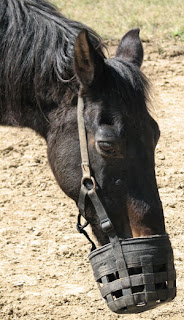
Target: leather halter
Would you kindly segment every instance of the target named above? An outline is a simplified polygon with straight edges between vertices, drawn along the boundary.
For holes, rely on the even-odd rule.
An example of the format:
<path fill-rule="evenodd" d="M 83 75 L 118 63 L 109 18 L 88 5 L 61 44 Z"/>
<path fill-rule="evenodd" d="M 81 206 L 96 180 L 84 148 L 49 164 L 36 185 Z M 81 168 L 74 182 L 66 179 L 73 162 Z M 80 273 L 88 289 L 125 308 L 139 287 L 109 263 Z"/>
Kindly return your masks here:
<path fill-rule="evenodd" d="M 104 232 L 108 233 L 109 237 L 113 232 L 113 239 L 116 235 L 113 226 L 96 192 L 96 182 L 93 176 L 91 176 L 89 159 L 88 152 L 86 133 L 85 125 L 84 120 L 84 104 L 83 99 L 81 96 L 81 92 L 80 90 L 78 97 L 77 113 L 78 127 L 80 145 L 81 159 L 82 177 L 78 203 L 79 213 L 77 228 L 79 232 L 84 233 L 92 244 L 92 250 L 96 248 L 95 244 L 91 240 L 86 234 L 83 230 L 87 224 L 86 223 L 83 227 L 80 223 L 80 218 L 81 214 L 86 220 L 85 203 L 86 196 L 88 196 L 93 204 L 97 214 L 100 220 L 100 224 Z M 87 188 L 86 182 L 88 182 L 88 186 L 91 185 Z"/>
<path fill-rule="evenodd" d="M 107 232 L 107 233 L 112 231 L 113 227 L 111 222 L 107 215 L 107 214 L 96 192 L 96 182 L 93 176 L 91 176 L 89 159 L 88 152 L 86 133 L 85 125 L 84 120 L 84 104 L 82 96 L 81 98 L 81 93 L 79 93 L 78 100 L 77 110 L 78 128 L 80 145 L 81 159 L 82 176 L 80 193 L 78 203 L 79 211 L 86 220 L 85 205 L 85 199 L 87 195 L 92 202 L 95 208 L 97 214 L 100 220 L 101 228 L 102 226 L 103 231 Z M 87 187 L 86 182 L 88 182 L 89 188 Z"/>
<path fill-rule="evenodd" d="M 127 269 L 126 268 L 126 264 L 122 250 L 120 240 L 117 236 L 111 221 L 108 216 L 104 207 L 97 194 L 96 189 L 96 183 L 94 177 L 91 176 L 90 170 L 90 166 L 88 154 L 87 142 L 85 125 L 84 120 L 84 104 L 83 99 L 81 96 L 81 91 L 79 92 L 77 110 L 78 126 L 80 146 L 81 156 L 82 164 L 81 162 L 82 170 L 82 175 L 81 186 L 78 203 L 79 211 L 79 215 L 82 215 L 86 220 L 85 204 L 85 200 L 87 195 L 89 197 L 95 209 L 100 221 L 101 228 L 108 236 L 114 252 L 114 256 L 116 257 L 116 262 L 118 270 L 121 277 L 126 277 L 130 280 Z M 91 182 L 91 187 L 88 189 L 85 183 L 87 180 Z M 92 241 L 88 239 L 92 244 L 92 249 L 93 251 L 96 247 Z M 79 232 L 83 233 L 80 228 L 78 224 Z"/>

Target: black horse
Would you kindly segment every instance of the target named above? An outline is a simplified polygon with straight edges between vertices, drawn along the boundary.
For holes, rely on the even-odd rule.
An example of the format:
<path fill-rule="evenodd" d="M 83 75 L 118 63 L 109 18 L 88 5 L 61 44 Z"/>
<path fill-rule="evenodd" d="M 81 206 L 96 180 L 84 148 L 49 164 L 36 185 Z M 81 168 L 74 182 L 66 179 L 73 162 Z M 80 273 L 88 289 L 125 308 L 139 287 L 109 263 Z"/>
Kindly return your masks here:
<path fill-rule="evenodd" d="M 154 151 L 160 134 L 158 125 L 151 116 L 147 107 L 149 87 L 147 79 L 140 70 L 143 58 L 143 50 L 139 35 L 139 29 L 130 30 L 121 40 L 114 58 L 108 59 L 104 55 L 105 48 L 99 36 L 93 31 L 80 23 L 68 19 L 63 16 L 50 4 L 42 0 L 1 0 L 0 7 L 0 124 L 5 125 L 27 127 L 31 128 L 40 134 L 47 141 L 49 163 L 59 185 L 65 193 L 77 203 L 79 195 L 82 174 L 77 119 L 77 102 L 79 89 L 84 102 L 84 116 L 91 173 L 96 183 L 96 191 L 112 223 L 117 236 L 123 239 L 165 234 L 165 227 L 162 206 L 158 192 L 155 175 Z M 102 229 L 94 207 L 87 198 L 86 209 L 86 217 L 99 243 L 103 245 L 109 242 L 108 236 Z"/>

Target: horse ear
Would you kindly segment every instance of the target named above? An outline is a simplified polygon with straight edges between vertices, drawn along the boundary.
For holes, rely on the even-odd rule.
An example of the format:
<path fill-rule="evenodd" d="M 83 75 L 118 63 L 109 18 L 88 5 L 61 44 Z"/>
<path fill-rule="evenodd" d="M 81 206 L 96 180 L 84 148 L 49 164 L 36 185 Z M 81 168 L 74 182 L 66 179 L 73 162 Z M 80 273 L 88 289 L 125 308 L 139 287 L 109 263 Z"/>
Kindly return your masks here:
<path fill-rule="evenodd" d="M 139 67 L 141 66 L 143 59 L 143 55 L 144 55 L 142 43 L 139 37 L 139 35 L 140 29 L 138 28 L 134 29 L 133 29 L 126 33 L 121 40 L 116 52 L 116 57 L 120 57 L 122 60 L 126 60 L 135 64 Z"/>
<path fill-rule="evenodd" d="M 92 85 L 92 84 L 99 76 L 101 72 L 103 63 L 103 59 L 100 55 L 95 49 L 92 44 L 88 34 L 88 30 L 82 29 L 78 35 L 75 43 L 74 54 L 74 66 L 76 74 L 79 80 L 84 87 L 88 87 Z"/>

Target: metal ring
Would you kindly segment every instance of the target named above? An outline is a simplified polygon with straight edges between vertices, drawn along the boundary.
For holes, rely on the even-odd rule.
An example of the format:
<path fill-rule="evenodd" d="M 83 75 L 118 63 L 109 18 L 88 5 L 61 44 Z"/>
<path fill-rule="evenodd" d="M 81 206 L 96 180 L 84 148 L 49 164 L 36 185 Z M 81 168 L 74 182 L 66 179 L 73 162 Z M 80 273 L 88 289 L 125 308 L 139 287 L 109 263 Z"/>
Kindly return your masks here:
<path fill-rule="evenodd" d="M 96 182 L 94 178 L 95 177 L 89 176 L 84 176 L 81 181 L 81 185 L 85 185 L 86 188 L 89 189 L 88 188 L 85 184 L 85 183 L 88 179 L 89 183 L 91 182 L 91 189 L 90 187 L 89 190 L 96 190 Z"/>

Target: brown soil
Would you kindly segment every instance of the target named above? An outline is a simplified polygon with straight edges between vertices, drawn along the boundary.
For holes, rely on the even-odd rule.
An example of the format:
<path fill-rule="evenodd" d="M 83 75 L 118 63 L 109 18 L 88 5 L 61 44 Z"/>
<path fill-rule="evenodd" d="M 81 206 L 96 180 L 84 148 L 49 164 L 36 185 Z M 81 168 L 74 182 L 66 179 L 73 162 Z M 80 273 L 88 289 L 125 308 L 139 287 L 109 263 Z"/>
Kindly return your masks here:
<path fill-rule="evenodd" d="M 159 190 L 164 208 L 167 231 L 170 235 L 174 250 L 175 262 L 177 273 L 177 297 L 174 301 L 150 311 L 139 315 L 119 316 L 110 312 L 102 300 L 100 294 L 94 281 L 92 271 L 88 261 L 88 255 L 90 247 L 86 239 L 75 230 L 77 210 L 73 202 L 64 195 L 55 182 L 47 161 L 45 142 L 36 134 L 30 130 L 4 127 L 0 127 L 0 179 L 1 183 L 0 196 L 0 258 L 0 319 L 7 320 L 13 319 L 36 320 L 57 320 L 61 319 L 100 320 L 126 319 L 133 320 L 146 319 L 144 320 L 162 319 L 179 320 L 184 319 L 184 267 L 184 195 L 184 72 L 184 52 L 181 45 L 168 42 L 160 47 L 149 43 L 145 43 L 145 61 L 143 69 L 154 85 L 154 94 L 153 104 L 156 105 L 152 113 L 156 116 L 162 134 L 156 150 L 156 168 Z"/>

